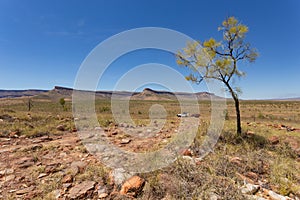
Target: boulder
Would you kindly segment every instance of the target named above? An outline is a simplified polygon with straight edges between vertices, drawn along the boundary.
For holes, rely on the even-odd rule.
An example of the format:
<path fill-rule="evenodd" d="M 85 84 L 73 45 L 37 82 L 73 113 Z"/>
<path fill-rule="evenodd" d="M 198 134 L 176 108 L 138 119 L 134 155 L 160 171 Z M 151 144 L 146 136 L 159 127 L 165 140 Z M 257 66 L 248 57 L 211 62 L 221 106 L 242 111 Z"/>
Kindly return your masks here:
<path fill-rule="evenodd" d="M 143 187 L 145 183 L 144 179 L 143 179 L 138 176 L 134 176 L 125 181 L 125 182 L 122 186 L 120 193 L 120 194 L 124 195 L 129 193 L 133 194 L 133 196 L 137 195 L 143 188 Z"/>

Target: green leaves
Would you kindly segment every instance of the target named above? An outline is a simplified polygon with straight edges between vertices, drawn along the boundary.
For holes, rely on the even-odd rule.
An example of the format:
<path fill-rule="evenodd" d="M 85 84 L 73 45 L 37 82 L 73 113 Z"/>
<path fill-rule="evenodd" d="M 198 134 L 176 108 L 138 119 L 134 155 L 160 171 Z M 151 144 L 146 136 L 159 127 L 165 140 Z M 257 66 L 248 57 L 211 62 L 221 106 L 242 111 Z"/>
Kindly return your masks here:
<path fill-rule="evenodd" d="M 245 25 L 241 23 L 234 17 L 230 17 L 225 20 L 224 20 L 222 24 L 218 29 L 220 31 L 224 31 L 223 34 L 224 41 L 225 40 L 232 42 L 238 41 L 239 39 L 243 39 L 248 31 L 248 27 Z"/>
<path fill-rule="evenodd" d="M 217 43 L 215 39 L 214 38 L 210 38 L 210 39 L 203 42 L 203 47 L 214 48 L 220 46 L 220 43 Z"/>
<path fill-rule="evenodd" d="M 237 26 L 235 25 L 239 22 L 238 21 L 235 17 L 232 16 L 223 21 L 222 26 L 226 27 L 233 26 Z"/>
<path fill-rule="evenodd" d="M 220 69 L 224 69 L 227 68 L 232 65 L 232 60 L 230 58 L 226 58 L 224 59 L 219 59 L 215 61 L 216 66 L 220 68 Z"/>
<path fill-rule="evenodd" d="M 245 60 L 249 62 L 254 62 L 258 55 L 257 51 L 255 49 L 251 48 L 249 43 L 245 43 L 244 40 L 246 34 L 249 30 L 247 26 L 241 23 L 234 17 L 229 17 L 224 20 L 218 30 L 223 32 L 223 41 L 219 42 L 213 38 L 206 40 L 202 43 L 198 42 L 189 42 L 185 48 L 177 54 L 177 64 L 183 66 L 189 67 L 191 71 L 190 75 L 185 78 L 190 81 L 199 83 L 199 80 L 206 79 L 216 79 L 222 81 L 227 87 L 234 76 L 239 77 L 245 76 L 245 73 L 238 69 L 238 62 L 241 60 Z M 199 71 L 203 76 L 199 77 Z"/>

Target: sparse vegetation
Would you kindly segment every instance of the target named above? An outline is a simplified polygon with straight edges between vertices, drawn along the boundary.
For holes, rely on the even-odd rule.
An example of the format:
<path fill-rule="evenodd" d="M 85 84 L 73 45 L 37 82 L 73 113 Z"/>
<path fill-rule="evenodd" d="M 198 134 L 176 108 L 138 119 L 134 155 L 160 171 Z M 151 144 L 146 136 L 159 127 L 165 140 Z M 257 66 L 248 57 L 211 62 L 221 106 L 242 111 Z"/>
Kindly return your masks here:
<path fill-rule="evenodd" d="M 261 182 L 262 186 L 283 195 L 296 197 L 300 195 L 300 172 L 299 155 L 295 153 L 295 147 L 290 146 L 296 142 L 300 142 L 299 132 L 291 131 L 287 127 L 294 127 L 299 128 L 300 114 L 300 102 L 258 101 L 241 101 L 242 126 L 247 137 L 238 137 L 235 133 L 235 107 L 234 102 L 228 101 L 225 124 L 224 129 L 214 150 L 201 161 L 194 163 L 189 160 L 180 158 L 173 164 L 163 169 L 145 174 L 139 174 L 147 181 L 143 190 L 136 199 L 207 199 L 214 195 L 224 199 L 246 199 L 239 189 L 244 183 L 243 177 L 250 179 L 256 183 Z M 11 155 L 12 158 L 20 158 L 31 155 L 33 163 L 32 167 L 22 169 L 25 174 L 25 181 L 35 183 L 38 193 L 33 199 L 53 199 L 55 195 L 52 191 L 61 190 L 63 186 L 62 181 L 65 175 L 72 175 L 73 186 L 86 180 L 91 180 L 105 185 L 110 198 L 120 198 L 115 192 L 119 190 L 113 187 L 110 177 L 110 169 L 93 160 L 92 156 L 88 156 L 86 149 L 80 142 L 73 146 L 67 138 L 65 146 L 55 141 L 51 141 L 15 150 Z M 55 102 L 46 102 L 35 98 L 35 105 L 28 116 L 27 105 L 16 99 L 11 99 L 7 105 L 7 100 L 1 101 L 0 118 L 2 119 L 0 131 L 0 137 L 14 139 L 12 132 L 18 137 L 23 136 L 30 139 L 25 141 L 37 140 L 43 136 L 63 138 L 65 134 L 69 134 L 74 126 L 73 118 L 71 111 L 61 112 L 61 106 Z M 131 100 L 130 105 L 130 113 L 136 125 L 145 126 L 149 125 L 149 108 L 155 104 L 160 104 L 166 109 L 167 117 L 163 130 L 175 130 L 179 121 L 175 114 L 180 112 L 179 102 L 173 101 L 157 101 Z M 195 157 L 210 124 L 210 114 L 211 110 L 209 101 L 199 101 L 201 115 L 200 120 L 201 124 L 194 142 L 190 148 Z M 115 125 L 108 100 L 96 100 L 96 107 L 99 123 L 108 130 L 114 130 Z M 58 155 L 67 160 L 77 158 L 85 161 L 90 160 L 84 169 L 75 173 L 69 164 L 62 160 L 60 165 L 52 165 Z M 124 132 L 119 132 L 111 138 L 118 141 L 132 137 Z M 157 144 L 153 143 L 150 147 L 146 146 L 141 150 L 162 148 L 161 141 L 157 139 Z M 7 200 L 16 198 L 15 193 L 3 192 Z M 278 137 L 278 141 L 275 145 L 270 142 L 269 137 Z M 57 130 L 58 124 L 66 127 L 64 132 Z M 17 182 L 8 187 L 19 186 Z M 44 160 L 48 157 L 52 162 Z M 253 115 L 257 116 L 254 123 Z M 3 153 L 3 158 L 7 159 Z"/>
<path fill-rule="evenodd" d="M 63 109 L 65 110 L 65 103 L 66 103 L 64 98 L 60 98 L 59 102 Z"/>

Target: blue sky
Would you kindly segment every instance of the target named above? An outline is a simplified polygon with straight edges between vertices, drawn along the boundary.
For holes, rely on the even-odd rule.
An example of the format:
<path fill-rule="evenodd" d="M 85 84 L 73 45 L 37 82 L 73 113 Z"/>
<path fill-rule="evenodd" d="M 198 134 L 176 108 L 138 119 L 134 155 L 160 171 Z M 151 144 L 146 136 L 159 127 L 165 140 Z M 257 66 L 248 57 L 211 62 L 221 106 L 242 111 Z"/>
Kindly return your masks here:
<path fill-rule="evenodd" d="M 204 40 L 213 37 L 220 40 L 223 36 L 216 30 L 225 17 L 234 15 L 250 28 L 246 40 L 259 50 L 260 56 L 254 64 L 241 64 L 242 69 L 248 74 L 245 78 L 235 81 L 243 90 L 242 98 L 249 99 L 295 97 L 300 97 L 300 53 L 299 49 L 300 23 L 300 1 L 294 0 L 226 0 L 181 1 L 165 0 L 130 0 L 108 1 L 100 0 L 96 1 L 58 0 L 45 1 L 35 0 L 22 1 L 10 0 L 0 0 L 0 89 L 23 89 L 27 88 L 50 89 L 57 85 L 69 87 L 73 87 L 78 69 L 85 58 L 99 43 L 116 34 L 130 29 L 142 27 L 162 27 L 172 29 L 183 33 L 195 39 Z M 182 73 L 186 71 L 176 66 L 174 57 L 167 53 L 155 50 L 145 50 L 130 53 L 121 57 L 112 64 L 99 83 L 99 89 L 106 90 L 112 90 L 115 84 L 122 75 L 135 66 L 147 63 L 160 63 L 168 65 Z M 201 91 L 206 89 L 205 84 L 193 86 L 196 91 Z"/>

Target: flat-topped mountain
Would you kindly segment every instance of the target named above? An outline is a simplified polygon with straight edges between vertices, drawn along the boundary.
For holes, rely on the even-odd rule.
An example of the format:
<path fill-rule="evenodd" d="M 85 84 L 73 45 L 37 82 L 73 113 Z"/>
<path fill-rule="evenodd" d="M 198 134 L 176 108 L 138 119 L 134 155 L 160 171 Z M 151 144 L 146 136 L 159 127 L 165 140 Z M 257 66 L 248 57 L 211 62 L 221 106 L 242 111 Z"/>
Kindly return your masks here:
<path fill-rule="evenodd" d="M 196 96 L 200 100 L 208 100 L 212 98 L 222 98 L 217 96 L 212 93 L 205 92 L 191 93 L 180 92 L 158 91 L 149 88 L 145 88 L 142 92 L 115 91 L 96 91 L 94 96 L 98 99 L 108 99 L 112 98 L 127 99 L 129 98 L 133 100 L 175 100 L 178 98 L 189 99 Z M 63 87 L 59 86 L 56 86 L 51 90 L 0 90 L 0 98 L 29 97 L 56 100 L 62 98 L 72 99 L 73 89 L 71 88 Z M 91 91 L 83 91 L 86 92 L 93 92 Z"/>
<path fill-rule="evenodd" d="M 131 99 L 140 100 L 170 100 L 183 99 L 187 99 L 198 98 L 198 100 L 210 100 L 211 98 L 220 99 L 222 98 L 220 97 L 219 97 L 213 94 L 214 93 L 204 92 L 193 93 L 179 92 L 160 91 L 156 91 L 149 88 L 146 88 L 141 92 L 132 96 Z"/>
<path fill-rule="evenodd" d="M 107 99 L 114 98 L 121 99 L 144 100 L 169 100 L 186 99 L 190 99 L 195 97 L 199 100 L 221 99 L 223 98 L 215 95 L 215 94 L 207 92 L 199 92 L 195 93 L 181 92 L 159 91 L 148 88 L 146 88 L 140 92 L 118 91 L 96 91 L 95 94 L 96 99 Z M 60 86 L 56 86 L 51 90 L 41 90 L 37 89 L 19 90 L 0 90 L 0 98 L 11 98 L 30 97 L 42 99 L 48 99 L 56 101 L 61 98 L 65 98 L 71 100 L 72 98 L 73 90 L 74 89 Z M 272 99 L 269 100 L 280 101 L 299 101 L 300 97 L 298 98 Z M 95 92 L 93 91 L 83 91 L 86 92 Z"/>
<path fill-rule="evenodd" d="M 18 97 L 33 96 L 43 93 L 47 92 L 47 90 L 40 90 L 34 89 L 30 89 L 28 90 L 0 90 L 0 98 L 14 98 Z"/>
<path fill-rule="evenodd" d="M 136 100 L 172 100 L 176 98 L 175 94 L 171 92 L 165 91 L 156 91 L 149 88 L 145 88 L 142 92 L 137 93 L 133 95 L 132 95 L 131 99 Z"/>

